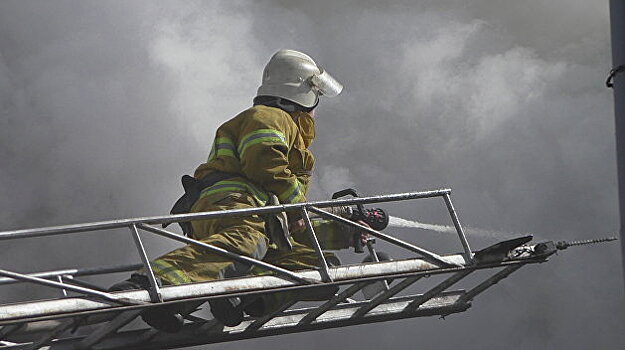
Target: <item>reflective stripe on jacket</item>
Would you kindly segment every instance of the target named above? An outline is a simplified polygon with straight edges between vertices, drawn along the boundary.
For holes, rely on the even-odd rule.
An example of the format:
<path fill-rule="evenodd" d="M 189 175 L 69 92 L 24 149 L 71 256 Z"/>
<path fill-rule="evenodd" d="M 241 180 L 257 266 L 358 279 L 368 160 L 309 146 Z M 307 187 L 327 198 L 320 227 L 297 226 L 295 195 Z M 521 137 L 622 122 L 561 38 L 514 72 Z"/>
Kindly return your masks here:
<path fill-rule="evenodd" d="M 207 162 L 199 166 L 194 174 L 195 178 L 202 178 L 214 170 L 242 175 L 241 177 L 221 181 L 205 189 L 202 194 L 223 191 L 247 192 L 253 195 L 262 206 L 267 200 L 267 192 L 274 193 L 282 203 L 297 203 L 306 201 L 306 195 L 311 172 L 314 165 L 314 157 L 308 149 L 314 135 L 314 122 L 311 116 L 301 112 L 289 113 L 277 108 L 257 105 L 232 118 L 218 128 Z"/>
<path fill-rule="evenodd" d="M 245 179 L 240 177 L 230 179 L 219 181 L 213 185 L 202 190 L 199 199 L 218 193 L 229 192 L 247 192 L 253 196 L 259 206 L 264 206 L 268 200 L 268 194 Z"/>

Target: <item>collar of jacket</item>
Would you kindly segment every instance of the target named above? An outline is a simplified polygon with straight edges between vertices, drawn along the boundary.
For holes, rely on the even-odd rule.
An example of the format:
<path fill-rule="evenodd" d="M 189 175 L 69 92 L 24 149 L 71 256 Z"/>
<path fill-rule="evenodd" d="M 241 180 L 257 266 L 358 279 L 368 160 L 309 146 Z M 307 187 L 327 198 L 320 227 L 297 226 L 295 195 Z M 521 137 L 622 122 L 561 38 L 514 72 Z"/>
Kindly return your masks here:
<path fill-rule="evenodd" d="M 310 114 L 306 112 L 297 111 L 295 112 L 291 112 L 289 113 L 297 125 L 307 149 L 310 146 L 315 137 L 315 123 L 314 119 Z"/>

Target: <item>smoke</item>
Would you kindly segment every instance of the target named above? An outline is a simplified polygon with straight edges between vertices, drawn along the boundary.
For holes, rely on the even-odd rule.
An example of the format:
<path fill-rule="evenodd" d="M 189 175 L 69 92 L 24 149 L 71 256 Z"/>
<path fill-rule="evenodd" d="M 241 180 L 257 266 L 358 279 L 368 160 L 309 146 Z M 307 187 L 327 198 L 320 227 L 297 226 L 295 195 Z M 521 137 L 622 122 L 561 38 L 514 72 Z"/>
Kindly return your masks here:
<path fill-rule="evenodd" d="M 280 47 L 305 50 L 346 86 L 336 99 L 323 99 L 317 111 L 317 137 L 312 146 L 317 162 L 311 198 L 325 198 L 341 188 L 352 187 L 364 195 L 451 187 L 456 208 L 464 225 L 476 231 L 468 235 L 475 249 L 497 242 L 505 232 L 533 232 L 549 240 L 587 239 L 615 231 L 618 225 L 611 94 L 602 85 L 610 67 L 607 8 L 592 2 L 567 0 L 511 2 L 479 1 L 290 1 L 78 2 L 60 1 L 3 1 L 0 6 L 0 220 L 7 229 L 166 213 L 180 193 L 179 176 L 190 172 L 207 157 L 216 126 L 250 105 L 267 59 Z M 280 338 L 282 342 L 308 348 L 412 347 L 415 341 L 437 347 L 502 348 L 622 348 L 625 321 L 618 311 L 624 307 L 618 245 L 606 245 L 563 252 L 547 264 L 521 270 L 476 300 L 471 310 L 442 322 L 431 318 L 365 326 Z M 90 266 L 139 261 L 126 233 L 100 233 L 59 240 L 34 239 L 21 242 L 7 242 L 0 257 L 1 266 L 22 272 L 80 265 Z M 419 208 L 425 222 L 444 222 L 445 207 Z M 156 256 L 175 245 L 147 238 L 149 255 Z M 274 338 L 236 344 L 242 348 L 276 348 Z M 391 212 L 402 218 L 414 213 L 411 203 Z M 494 236 L 477 227 L 506 228 Z"/>
<path fill-rule="evenodd" d="M 254 41 L 249 38 L 251 27 L 240 12 L 226 5 L 218 12 L 206 11 L 199 17 L 200 3 L 154 5 L 146 2 L 124 5 L 124 11 L 114 4 L 59 2 L 24 5 L 18 2 L 4 2 L 0 15 L 0 92 L 1 100 L 0 157 L 6 166 L 0 167 L 0 199 L 2 230 L 167 213 L 180 192 L 179 177 L 190 172 L 207 156 L 216 125 L 249 105 L 258 79 L 248 75 L 262 69 L 262 62 L 255 55 Z M 22 242 L 10 241 L 2 258 L 4 266 L 25 272 L 77 266 L 111 265 L 122 262 L 137 262 L 138 255 L 130 243 L 128 233 L 121 231 Z M 149 237 L 147 241 L 153 257 L 177 245 Z M 74 250 L 70 262 L 62 252 L 83 242 L 90 247 L 111 247 L 95 251 L 86 249 Z M 227 29 L 226 24 L 238 24 L 235 29 Z"/>
<path fill-rule="evenodd" d="M 154 37 L 148 46 L 151 62 L 163 68 L 174 82 L 170 103 L 170 111 L 173 115 L 182 116 L 192 132 L 191 140 L 202 147 L 206 147 L 206 140 L 212 138 L 214 129 L 222 122 L 226 120 L 249 104 L 257 86 L 258 76 L 251 73 L 262 70 L 264 62 L 257 57 L 258 45 L 250 38 L 253 30 L 245 12 L 241 13 L 222 5 L 223 9 L 217 13 L 212 13 L 203 8 L 198 2 L 182 6 L 173 13 L 159 20 Z M 228 28 L 227 36 L 224 28 Z"/>
<path fill-rule="evenodd" d="M 322 166 L 320 171 L 317 171 L 317 176 L 311 189 L 310 198 L 325 199 L 331 198 L 334 193 L 341 190 L 354 187 L 355 184 L 348 168 L 333 165 Z"/>

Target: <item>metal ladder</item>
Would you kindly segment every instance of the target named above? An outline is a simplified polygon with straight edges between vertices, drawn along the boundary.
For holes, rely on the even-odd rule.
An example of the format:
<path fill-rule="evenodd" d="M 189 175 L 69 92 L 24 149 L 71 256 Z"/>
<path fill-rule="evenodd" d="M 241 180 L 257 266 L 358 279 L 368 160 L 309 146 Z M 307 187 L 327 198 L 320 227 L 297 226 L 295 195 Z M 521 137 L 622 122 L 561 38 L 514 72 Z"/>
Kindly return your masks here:
<path fill-rule="evenodd" d="M 27 282 L 59 289 L 64 293 L 62 298 L 0 305 L 0 349 L 171 349 L 206 344 L 425 316 L 445 316 L 467 310 L 476 296 L 525 265 L 544 262 L 560 248 L 551 241 L 527 246 L 532 236 L 502 242 L 476 252 L 472 251 L 451 201 L 449 188 L 441 190 L 270 206 L 257 208 L 127 219 L 43 228 L 0 232 L 0 240 L 67 234 L 121 228 L 128 228 L 141 258 L 141 264 L 55 271 L 27 274 L 0 270 L 0 285 Z M 300 211 L 320 262 L 320 269 L 293 272 L 258 260 L 236 254 L 154 226 L 159 224 L 230 216 L 261 215 L 287 211 Z M 323 210 L 324 208 L 443 197 L 464 252 L 458 254 L 440 255 L 411 243 L 361 225 Z M 339 292 L 329 299 L 312 305 L 301 306 L 294 300 L 271 314 L 257 318 L 247 317 L 239 326 L 227 327 L 215 320 L 189 315 L 179 333 L 166 333 L 143 327 L 126 327 L 146 309 L 171 304 L 196 304 L 216 298 L 253 296 L 290 291 L 316 290 L 330 285 L 339 286 Z M 157 285 L 139 232 L 159 235 L 187 244 L 195 245 L 240 262 L 264 268 L 273 274 L 163 287 Z M 330 267 L 326 262 L 310 221 L 309 213 L 360 228 L 376 238 L 408 250 L 412 255 L 406 259 Z M 82 281 L 78 277 L 137 270 L 140 266 L 146 269 L 151 285 L 151 289 L 108 293 L 105 288 Z M 490 275 L 472 283 L 471 288 L 451 290 L 452 286 L 478 270 L 495 270 Z M 354 300 L 354 294 L 365 289 L 365 299 Z M 442 279 L 434 283 L 423 283 L 427 276 Z M 371 254 L 375 257 L 375 249 L 368 245 Z M 411 288 L 419 288 L 419 293 L 409 292 Z M 68 290 L 78 295 L 68 295 Z"/>

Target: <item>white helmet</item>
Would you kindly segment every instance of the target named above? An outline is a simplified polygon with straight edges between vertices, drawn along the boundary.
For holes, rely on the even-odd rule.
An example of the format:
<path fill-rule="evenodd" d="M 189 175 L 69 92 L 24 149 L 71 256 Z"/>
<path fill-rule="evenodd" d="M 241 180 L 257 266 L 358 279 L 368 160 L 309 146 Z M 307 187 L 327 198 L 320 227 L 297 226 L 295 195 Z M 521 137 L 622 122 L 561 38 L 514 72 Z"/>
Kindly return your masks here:
<path fill-rule="evenodd" d="M 319 95 L 324 95 L 330 97 L 336 96 L 342 91 L 343 87 L 337 80 L 330 75 L 322 68 L 317 65 L 312 58 L 302 52 L 286 49 L 282 49 L 275 53 L 271 58 L 265 67 L 263 74 L 262 83 L 258 90 L 257 96 L 274 96 L 283 98 L 308 108 L 313 107 L 317 104 Z"/>

